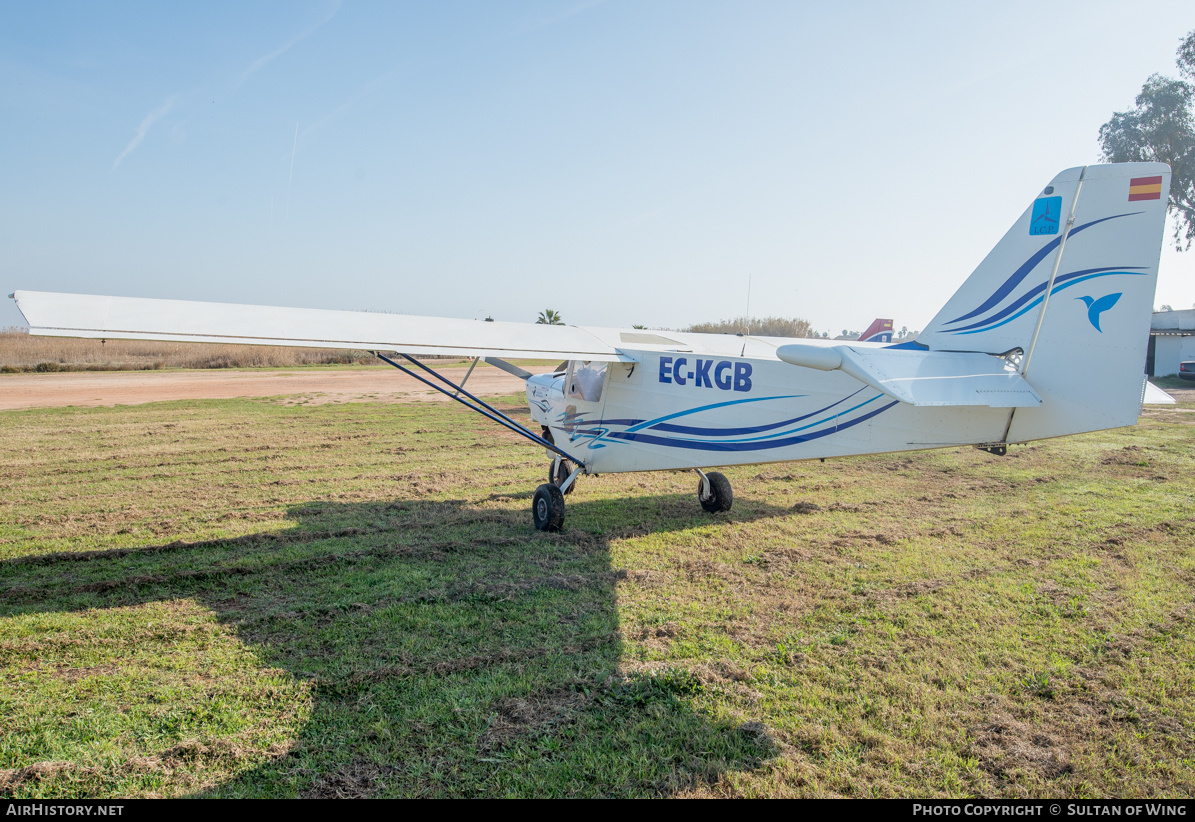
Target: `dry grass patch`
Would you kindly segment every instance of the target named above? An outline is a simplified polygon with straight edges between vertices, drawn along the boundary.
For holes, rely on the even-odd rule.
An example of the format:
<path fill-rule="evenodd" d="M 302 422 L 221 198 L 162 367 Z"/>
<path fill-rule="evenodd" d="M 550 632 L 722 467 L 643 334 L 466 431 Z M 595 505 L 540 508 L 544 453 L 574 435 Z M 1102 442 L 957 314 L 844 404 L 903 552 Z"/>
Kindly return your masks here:
<path fill-rule="evenodd" d="M 40 372 L 130 370 L 157 370 L 165 368 L 209 369 L 214 368 L 279 367 L 302 365 L 326 365 L 373 364 L 377 360 L 370 352 L 249 345 L 217 345 L 202 343 L 181 343 L 154 341 L 116 340 L 107 341 L 34 336 L 18 329 L 0 330 L 0 371 L 11 373 L 35 371 Z"/>

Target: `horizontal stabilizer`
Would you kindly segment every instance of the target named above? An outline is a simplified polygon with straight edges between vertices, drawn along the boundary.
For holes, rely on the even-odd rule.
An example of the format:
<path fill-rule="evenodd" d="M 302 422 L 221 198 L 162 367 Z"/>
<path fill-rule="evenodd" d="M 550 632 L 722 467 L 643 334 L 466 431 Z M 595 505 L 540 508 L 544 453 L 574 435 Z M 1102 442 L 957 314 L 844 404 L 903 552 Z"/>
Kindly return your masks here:
<path fill-rule="evenodd" d="M 782 345 L 777 350 L 778 358 L 791 364 L 827 371 L 839 370 L 896 399 L 914 406 L 983 406 L 1001 408 L 1041 406 L 1041 398 L 1004 358 L 981 353 L 907 350 L 856 347 L 848 345 L 827 346 L 805 343 Z"/>
<path fill-rule="evenodd" d="M 1147 379 L 1144 384 L 1143 398 L 1142 403 L 1146 405 L 1171 405 L 1176 404 L 1176 399 L 1152 383 Z"/>
<path fill-rule="evenodd" d="M 134 339 L 395 351 L 411 354 L 550 359 L 574 358 L 598 361 L 635 361 L 582 327 L 480 321 L 355 311 L 271 307 L 217 303 L 21 291 L 13 295 L 33 335 L 89 338 Z"/>

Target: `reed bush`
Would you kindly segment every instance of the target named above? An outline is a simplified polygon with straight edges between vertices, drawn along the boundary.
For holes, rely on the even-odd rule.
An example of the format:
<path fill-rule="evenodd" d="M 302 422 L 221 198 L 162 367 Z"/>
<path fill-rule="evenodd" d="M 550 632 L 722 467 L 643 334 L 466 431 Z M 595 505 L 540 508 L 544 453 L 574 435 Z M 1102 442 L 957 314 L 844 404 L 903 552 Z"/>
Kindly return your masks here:
<path fill-rule="evenodd" d="M 166 368 L 205 369 L 339 364 L 371 364 L 377 361 L 369 352 L 353 350 L 296 348 L 250 345 L 191 343 L 156 341 L 79 339 L 32 336 L 24 329 L 10 327 L 0 330 L 0 373 L 78 371 L 160 370 Z"/>

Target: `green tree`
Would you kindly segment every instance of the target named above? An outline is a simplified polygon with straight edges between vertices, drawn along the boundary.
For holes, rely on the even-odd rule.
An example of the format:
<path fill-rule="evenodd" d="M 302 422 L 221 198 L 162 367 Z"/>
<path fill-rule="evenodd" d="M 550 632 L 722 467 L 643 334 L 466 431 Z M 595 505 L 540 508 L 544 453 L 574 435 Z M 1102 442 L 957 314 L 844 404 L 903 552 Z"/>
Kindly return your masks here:
<path fill-rule="evenodd" d="M 1168 208 L 1175 216 L 1174 241 L 1179 250 L 1188 250 L 1195 235 L 1195 29 L 1182 40 L 1176 59 L 1180 74 L 1190 82 L 1156 74 L 1149 77 L 1135 101 L 1135 109 L 1125 112 L 1117 112 L 1100 128 L 1099 138 L 1104 158 L 1111 162 L 1129 162 L 1148 161 L 1169 163 L 1172 171 Z"/>
<path fill-rule="evenodd" d="M 557 311 L 551 309 L 547 309 L 540 313 L 538 318 L 535 324 L 561 325 L 565 324 L 561 316 Z"/>

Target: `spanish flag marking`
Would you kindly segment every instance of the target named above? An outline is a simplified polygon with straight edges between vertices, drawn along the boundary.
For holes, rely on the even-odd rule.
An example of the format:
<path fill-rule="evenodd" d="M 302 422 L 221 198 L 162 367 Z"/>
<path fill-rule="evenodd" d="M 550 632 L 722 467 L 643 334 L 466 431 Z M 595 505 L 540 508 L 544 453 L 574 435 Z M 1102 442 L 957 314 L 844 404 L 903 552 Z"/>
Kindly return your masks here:
<path fill-rule="evenodd" d="M 1128 201 L 1155 200 L 1160 199 L 1162 176 L 1153 176 L 1155 177 L 1135 178 L 1130 179 Z"/>

